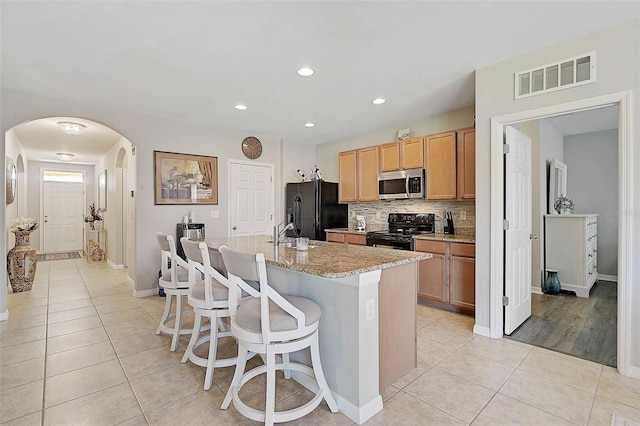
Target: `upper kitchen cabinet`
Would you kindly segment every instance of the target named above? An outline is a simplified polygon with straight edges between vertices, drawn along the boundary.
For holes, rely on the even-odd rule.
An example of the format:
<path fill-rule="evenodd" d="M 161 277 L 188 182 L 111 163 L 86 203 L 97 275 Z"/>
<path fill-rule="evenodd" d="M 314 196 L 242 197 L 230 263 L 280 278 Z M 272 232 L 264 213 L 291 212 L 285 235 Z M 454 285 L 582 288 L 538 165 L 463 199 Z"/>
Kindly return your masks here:
<path fill-rule="evenodd" d="M 475 127 L 463 129 L 456 131 L 457 147 L 457 199 L 462 200 L 475 199 Z"/>
<path fill-rule="evenodd" d="M 428 136 L 425 143 L 425 160 L 427 175 L 427 200 L 468 200 L 475 199 L 475 128 L 472 127 Z"/>
<path fill-rule="evenodd" d="M 401 154 L 400 156 L 402 169 L 424 168 L 424 164 L 423 160 L 424 156 L 424 137 L 417 137 L 416 138 L 406 139 L 401 142 Z"/>
<path fill-rule="evenodd" d="M 455 200 L 457 196 L 456 171 L 456 131 L 442 133 L 428 136 L 425 143 L 427 186 L 426 196 L 427 200 Z"/>
<path fill-rule="evenodd" d="M 357 150 L 357 185 L 358 201 L 378 201 L 378 159 L 379 161 L 378 147 L 374 146 Z"/>
<path fill-rule="evenodd" d="M 400 169 L 400 142 L 391 142 L 379 146 L 379 152 L 380 172 L 396 171 Z"/>
<path fill-rule="evenodd" d="M 395 171 L 405 169 L 423 168 L 424 163 L 423 161 L 424 137 L 415 137 L 417 138 L 408 139 L 398 142 L 392 142 L 378 146 L 379 152 L 380 172 Z"/>
<path fill-rule="evenodd" d="M 339 153 L 339 202 L 344 203 L 363 201 L 378 201 L 378 170 L 379 159 L 378 146 L 359 149 L 347 151 Z"/>
<path fill-rule="evenodd" d="M 352 150 L 339 153 L 339 202 L 344 203 L 357 201 L 357 150 Z"/>

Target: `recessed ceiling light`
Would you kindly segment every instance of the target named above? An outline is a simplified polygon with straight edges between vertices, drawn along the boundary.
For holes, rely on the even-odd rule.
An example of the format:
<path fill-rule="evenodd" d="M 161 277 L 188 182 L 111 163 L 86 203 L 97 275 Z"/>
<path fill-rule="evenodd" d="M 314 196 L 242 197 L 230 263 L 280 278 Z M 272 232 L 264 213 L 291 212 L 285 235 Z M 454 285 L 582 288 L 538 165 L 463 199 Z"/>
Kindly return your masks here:
<path fill-rule="evenodd" d="M 247 106 L 243 104 L 237 104 L 236 106 L 235 104 L 235 109 L 240 110 L 246 110 L 247 108 Z"/>
<path fill-rule="evenodd" d="M 306 124 L 305 122 L 305 127 L 314 127 L 315 125 L 315 124 L 311 122 L 307 122 Z"/>
<path fill-rule="evenodd" d="M 306 77 L 310 76 L 314 74 L 314 70 L 310 68 L 306 67 L 304 67 L 297 70 L 297 74 L 301 76 Z"/>
<path fill-rule="evenodd" d="M 376 105 L 384 104 L 386 101 L 386 99 L 382 98 L 377 98 L 371 101 L 371 102 Z"/>

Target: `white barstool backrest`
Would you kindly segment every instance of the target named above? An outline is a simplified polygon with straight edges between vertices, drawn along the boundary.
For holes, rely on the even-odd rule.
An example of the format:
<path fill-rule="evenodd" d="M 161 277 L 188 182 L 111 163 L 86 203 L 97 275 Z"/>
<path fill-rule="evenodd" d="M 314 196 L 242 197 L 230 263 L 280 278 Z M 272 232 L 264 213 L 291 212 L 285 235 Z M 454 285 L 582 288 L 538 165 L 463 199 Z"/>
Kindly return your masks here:
<path fill-rule="evenodd" d="M 190 241 L 185 237 L 181 237 L 181 243 L 188 261 L 190 277 L 195 280 L 196 274 L 201 273 L 204 277 L 205 292 L 204 292 L 206 307 L 210 309 L 223 306 L 226 307 L 228 302 L 215 301 L 213 297 L 212 286 L 212 279 L 228 288 L 232 287 L 226 276 L 226 269 L 223 262 L 222 257 L 217 251 L 209 250 L 205 242 Z"/>
<path fill-rule="evenodd" d="M 234 316 L 238 305 L 238 295 L 241 289 L 251 296 L 260 298 L 261 316 L 262 343 L 267 344 L 271 343 L 271 336 L 269 313 L 269 301 L 271 300 L 287 313 L 296 319 L 298 330 L 305 328 L 305 314 L 289 302 L 268 284 L 264 253 L 252 254 L 240 252 L 224 246 L 219 248 L 221 254 L 228 273 L 229 281 L 233 284 L 230 289 L 229 302 L 231 315 Z M 247 281 L 259 281 L 259 290 L 254 289 Z"/>
<path fill-rule="evenodd" d="M 157 240 L 161 250 L 161 270 L 163 277 L 168 270 L 170 272 L 171 282 L 175 287 L 178 287 L 178 282 L 177 267 L 181 266 L 188 270 L 188 263 L 177 255 L 176 247 L 174 237 L 170 235 L 166 235 L 161 232 L 157 232 Z M 189 280 L 187 283 L 193 281 Z"/>

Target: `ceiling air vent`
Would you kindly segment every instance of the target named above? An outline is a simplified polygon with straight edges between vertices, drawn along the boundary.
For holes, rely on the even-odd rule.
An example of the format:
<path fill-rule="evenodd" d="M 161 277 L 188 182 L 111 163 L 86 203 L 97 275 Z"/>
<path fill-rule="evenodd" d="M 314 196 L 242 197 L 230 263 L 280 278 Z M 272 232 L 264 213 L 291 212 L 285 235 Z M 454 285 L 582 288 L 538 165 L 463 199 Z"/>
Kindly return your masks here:
<path fill-rule="evenodd" d="M 595 52 L 591 52 L 566 59 L 550 64 L 515 73 L 515 99 L 518 99 L 564 89 L 581 85 L 592 83 L 596 81 Z"/>

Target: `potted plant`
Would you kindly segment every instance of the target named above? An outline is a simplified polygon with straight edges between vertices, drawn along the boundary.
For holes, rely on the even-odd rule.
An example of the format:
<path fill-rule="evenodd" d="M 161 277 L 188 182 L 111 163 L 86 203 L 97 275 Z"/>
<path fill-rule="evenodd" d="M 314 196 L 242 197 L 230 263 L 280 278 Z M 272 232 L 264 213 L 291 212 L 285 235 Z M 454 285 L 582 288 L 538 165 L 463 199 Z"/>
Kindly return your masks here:
<path fill-rule="evenodd" d="M 22 217 L 13 220 L 9 230 L 15 234 L 15 246 L 7 253 L 7 269 L 9 276 L 11 287 L 14 292 L 21 292 L 31 290 L 36 271 L 37 262 L 36 257 L 36 250 L 29 245 L 29 237 L 31 232 L 38 228 L 38 223 L 35 219 Z"/>
<path fill-rule="evenodd" d="M 89 223 L 90 229 L 102 229 L 102 218 L 98 211 L 96 208 L 95 203 L 93 203 L 88 207 L 89 215 L 85 216 L 83 220 L 87 223 Z"/>

